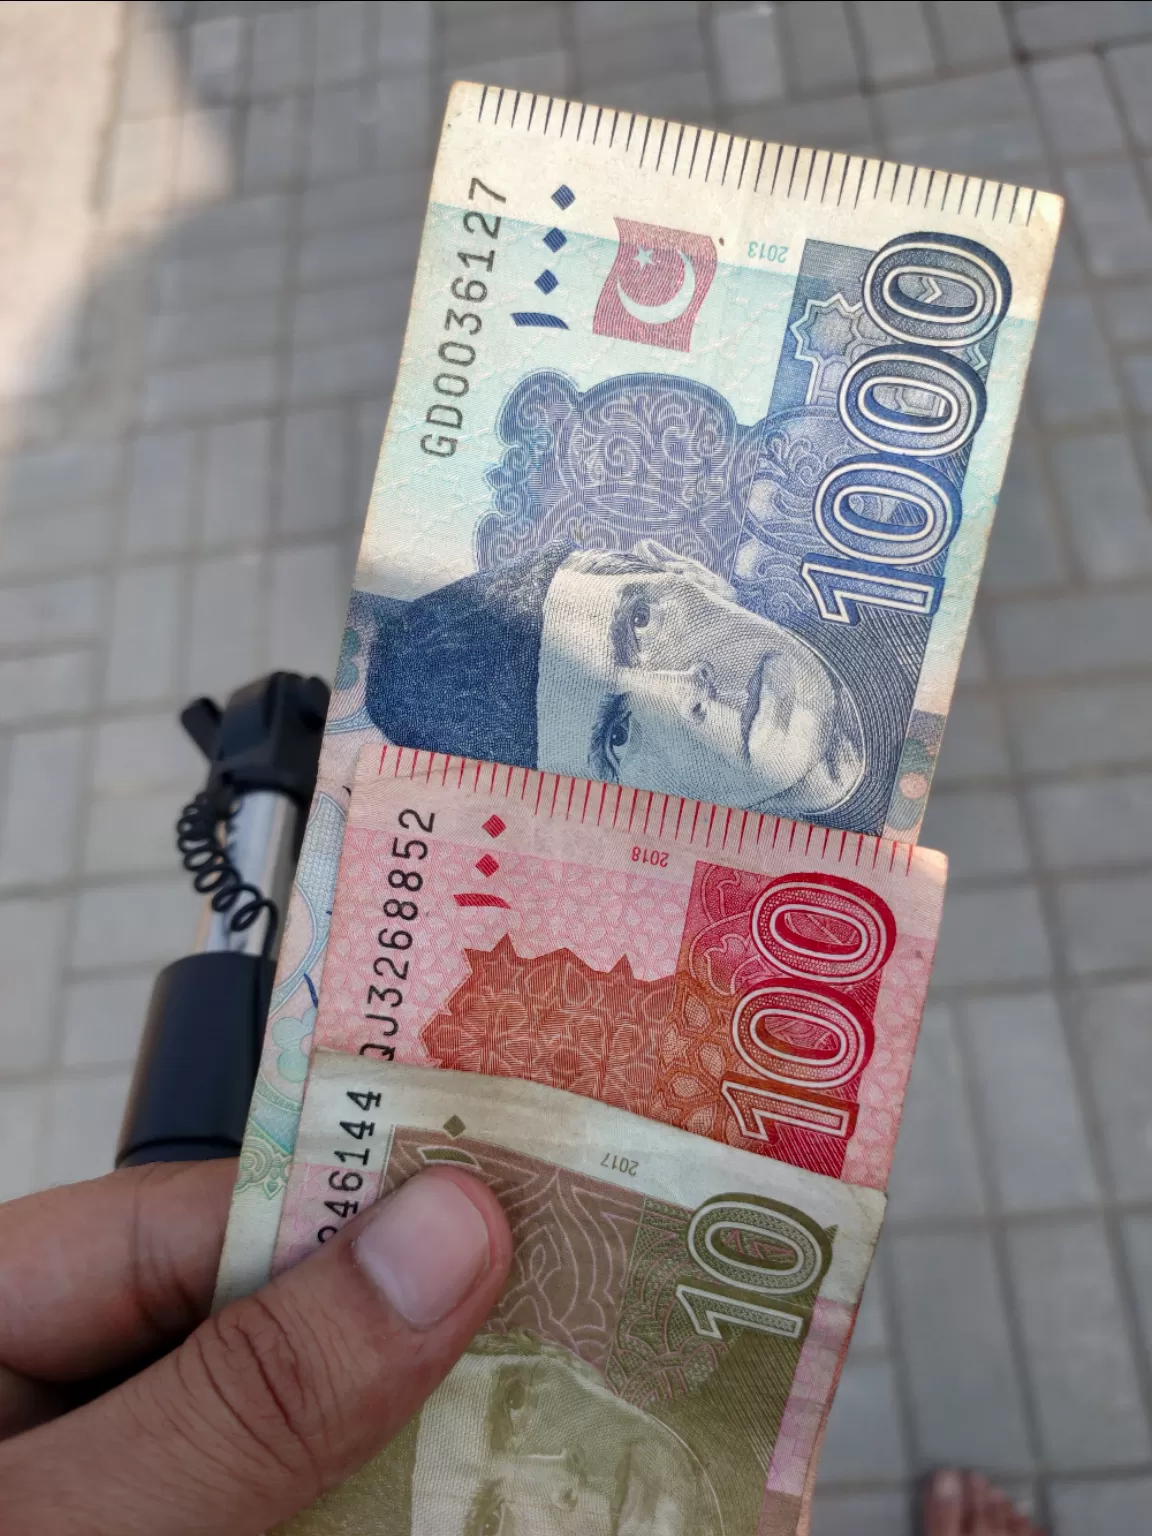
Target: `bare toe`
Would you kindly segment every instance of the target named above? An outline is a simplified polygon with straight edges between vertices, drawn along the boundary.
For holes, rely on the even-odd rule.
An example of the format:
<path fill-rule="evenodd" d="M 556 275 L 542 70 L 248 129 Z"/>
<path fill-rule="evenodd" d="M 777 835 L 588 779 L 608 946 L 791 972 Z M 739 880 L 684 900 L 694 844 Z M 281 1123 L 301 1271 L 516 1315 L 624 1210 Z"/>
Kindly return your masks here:
<path fill-rule="evenodd" d="M 925 1492 L 922 1522 L 925 1536 L 963 1536 L 965 1511 L 968 1502 L 965 1476 L 955 1469 L 942 1469 L 934 1474 Z"/>

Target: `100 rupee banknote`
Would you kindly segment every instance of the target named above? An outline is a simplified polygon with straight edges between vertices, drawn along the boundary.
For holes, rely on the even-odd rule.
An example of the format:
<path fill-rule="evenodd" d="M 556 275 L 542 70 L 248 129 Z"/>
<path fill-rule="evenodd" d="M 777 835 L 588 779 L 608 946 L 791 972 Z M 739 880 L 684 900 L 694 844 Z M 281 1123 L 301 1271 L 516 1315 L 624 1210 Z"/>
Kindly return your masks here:
<path fill-rule="evenodd" d="M 332 1207 L 328 1225 L 310 1238 L 313 1248 L 353 1213 L 421 1169 L 450 1161 L 476 1173 L 493 1187 L 510 1219 L 516 1254 L 512 1276 L 488 1324 L 446 1381 L 385 1452 L 281 1531 L 297 1536 L 479 1536 L 480 1532 L 566 1530 L 648 1536 L 789 1536 L 796 1529 L 807 1477 L 878 1234 L 885 1197 L 541 1085 L 395 1065 L 319 1050 L 310 1073 L 292 1178 L 327 1195 Z"/>
<path fill-rule="evenodd" d="M 390 747 L 364 750 L 353 787 L 313 1046 L 370 1058 L 540 1082 L 857 1185 L 886 1188 L 935 947 L 946 873 L 945 856 L 929 850 L 618 786 Z M 292 1173 L 281 1219 L 274 1270 L 296 1263 L 328 1221 L 324 1196 Z"/>
<path fill-rule="evenodd" d="M 364 744 L 385 742 L 709 801 L 849 832 L 915 841 L 952 691 L 1058 229 L 1060 199 L 985 180 L 776 145 L 516 91 L 458 84 L 449 99 L 400 369 L 368 515 L 312 810 L 298 871 L 221 1274 L 221 1300 L 257 1285 L 268 1275 L 315 1021 L 353 766 Z"/>

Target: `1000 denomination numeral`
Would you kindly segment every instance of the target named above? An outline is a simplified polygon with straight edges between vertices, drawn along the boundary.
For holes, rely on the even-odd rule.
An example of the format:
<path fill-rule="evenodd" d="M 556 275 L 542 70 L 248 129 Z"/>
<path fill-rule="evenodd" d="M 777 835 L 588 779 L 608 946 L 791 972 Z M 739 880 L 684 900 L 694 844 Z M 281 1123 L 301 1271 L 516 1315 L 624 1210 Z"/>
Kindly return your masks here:
<path fill-rule="evenodd" d="M 929 617 L 939 608 L 944 578 L 934 573 L 907 574 L 899 568 L 924 564 L 946 551 L 960 526 L 961 500 L 957 487 L 928 461 L 959 452 L 970 443 L 986 412 L 986 394 L 982 378 L 953 350 L 977 343 L 995 332 L 1011 304 L 1011 280 L 1002 260 L 981 244 L 956 235 L 927 232 L 901 236 L 881 249 L 870 263 L 863 284 L 864 306 L 871 320 L 892 338 L 894 345 L 877 347 L 855 360 L 845 373 L 836 399 L 843 427 L 872 451 L 837 464 L 816 491 L 814 514 L 818 529 L 841 560 L 814 554 L 803 560 L 800 573 L 815 597 L 820 616 L 829 622 L 856 624 L 864 605 Z M 854 509 L 854 496 L 897 497 L 919 515 L 908 527 L 869 517 Z M 967 302 L 946 305 L 910 295 L 901 285 L 905 278 L 943 279 L 967 296 Z M 938 402 L 938 412 L 915 413 L 884 403 L 882 390 L 911 389 Z"/>

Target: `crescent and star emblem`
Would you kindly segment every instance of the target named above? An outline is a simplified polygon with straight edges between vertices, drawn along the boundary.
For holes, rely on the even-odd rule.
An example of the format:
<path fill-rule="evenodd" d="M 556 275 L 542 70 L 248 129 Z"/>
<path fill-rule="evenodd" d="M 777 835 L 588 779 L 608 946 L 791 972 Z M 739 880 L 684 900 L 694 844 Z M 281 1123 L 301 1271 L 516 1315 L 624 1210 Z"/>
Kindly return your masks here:
<path fill-rule="evenodd" d="M 677 250 L 683 266 L 683 277 L 679 289 L 669 300 L 659 305 L 643 305 L 628 296 L 617 279 L 617 292 L 620 303 L 630 316 L 642 324 L 651 325 L 663 325 L 679 319 L 687 310 L 693 301 L 696 288 L 696 274 L 692 261 L 684 252 Z M 637 254 L 637 265 L 644 267 L 651 263 L 652 252 L 641 249 Z"/>

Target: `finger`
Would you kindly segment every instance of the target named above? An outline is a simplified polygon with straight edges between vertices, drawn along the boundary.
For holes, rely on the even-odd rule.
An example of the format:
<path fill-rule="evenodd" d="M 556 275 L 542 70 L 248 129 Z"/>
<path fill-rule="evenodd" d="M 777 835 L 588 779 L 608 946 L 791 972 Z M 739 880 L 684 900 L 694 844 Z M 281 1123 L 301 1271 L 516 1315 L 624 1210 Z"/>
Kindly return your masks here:
<path fill-rule="evenodd" d="M 208 1313 L 236 1167 L 234 1160 L 201 1163 L 161 1164 L 122 1170 L 91 1181 L 55 1189 L 0 1206 L 0 1362 L 19 1375 L 57 1383 L 82 1380 L 152 1353 L 187 1333 Z"/>
<path fill-rule="evenodd" d="M 202 1324 L 183 1346 L 106 1397 L 0 1447 L 0 1481 L 10 1530 L 35 1530 L 39 1536 L 166 1536 L 254 1536 L 314 1501 L 324 1489 L 340 1481 L 398 1432 L 451 1367 L 494 1304 L 511 1264 L 511 1235 L 498 1203 L 484 1184 L 457 1169 L 424 1171 L 306 1262 Z"/>

